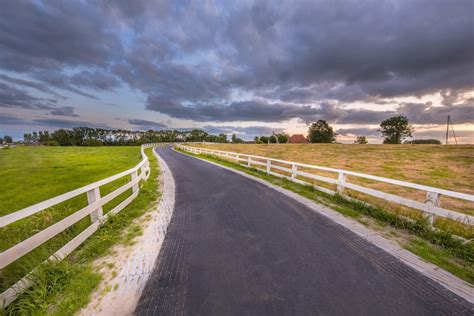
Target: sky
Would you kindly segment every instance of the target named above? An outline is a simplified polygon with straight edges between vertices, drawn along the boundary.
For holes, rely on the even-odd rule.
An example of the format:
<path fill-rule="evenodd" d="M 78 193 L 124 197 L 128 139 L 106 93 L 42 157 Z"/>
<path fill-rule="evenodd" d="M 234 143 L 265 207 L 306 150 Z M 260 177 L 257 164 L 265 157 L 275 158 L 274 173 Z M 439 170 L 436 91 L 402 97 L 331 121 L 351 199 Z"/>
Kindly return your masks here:
<path fill-rule="evenodd" d="M 357 135 L 366 135 L 371 143 L 380 143 L 382 139 L 378 130 L 381 121 L 395 115 L 406 115 L 415 128 L 414 137 L 444 139 L 447 115 L 451 116 L 458 141 L 462 143 L 474 143 L 474 0 L 401 0 L 219 1 L 154 1 L 148 0 L 120 1 L 38 1 L 4 0 L 0 12 L 0 135 L 8 134 L 19 140 L 25 132 L 82 126 L 138 130 L 200 128 L 212 133 L 235 133 L 243 139 L 279 132 L 306 134 L 309 123 L 322 119 L 327 120 L 336 131 L 340 142 L 352 142 Z"/>

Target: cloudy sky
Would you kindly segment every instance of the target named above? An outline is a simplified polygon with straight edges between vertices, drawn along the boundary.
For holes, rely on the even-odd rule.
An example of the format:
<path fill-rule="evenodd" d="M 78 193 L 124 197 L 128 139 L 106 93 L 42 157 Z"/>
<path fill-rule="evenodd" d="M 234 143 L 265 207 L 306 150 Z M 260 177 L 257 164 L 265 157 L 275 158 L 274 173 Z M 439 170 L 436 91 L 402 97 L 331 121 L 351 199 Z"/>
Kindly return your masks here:
<path fill-rule="evenodd" d="M 148 0 L 120 1 L 36 1 L 4 0 L 0 12 L 0 135 L 9 134 L 17 138 L 25 132 L 82 126 L 132 129 L 203 128 L 212 133 L 235 133 L 246 139 L 276 131 L 305 134 L 309 123 L 321 119 L 329 121 L 337 131 L 339 141 L 352 142 L 356 135 L 366 135 L 373 143 L 381 141 L 377 128 L 381 120 L 397 114 L 405 114 L 416 128 L 415 138 L 443 138 L 447 115 L 451 115 L 458 138 L 463 142 L 474 143 L 474 0 L 421 0 L 273 1 L 152 1 Z"/>

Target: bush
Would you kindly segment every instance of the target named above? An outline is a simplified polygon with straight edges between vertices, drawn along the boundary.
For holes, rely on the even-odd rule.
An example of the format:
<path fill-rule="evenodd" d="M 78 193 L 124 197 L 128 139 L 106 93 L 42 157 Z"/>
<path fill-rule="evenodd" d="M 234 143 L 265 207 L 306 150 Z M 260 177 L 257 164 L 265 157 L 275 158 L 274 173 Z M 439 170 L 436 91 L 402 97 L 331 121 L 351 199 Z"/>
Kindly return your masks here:
<path fill-rule="evenodd" d="M 45 145 L 48 146 L 57 146 L 61 145 L 56 141 L 54 140 L 50 140 L 46 142 Z"/>
<path fill-rule="evenodd" d="M 441 144 L 441 141 L 440 141 L 436 139 L 415 139 L 411 141 L 406 141 L 403 143 L 408 144 Z"/>

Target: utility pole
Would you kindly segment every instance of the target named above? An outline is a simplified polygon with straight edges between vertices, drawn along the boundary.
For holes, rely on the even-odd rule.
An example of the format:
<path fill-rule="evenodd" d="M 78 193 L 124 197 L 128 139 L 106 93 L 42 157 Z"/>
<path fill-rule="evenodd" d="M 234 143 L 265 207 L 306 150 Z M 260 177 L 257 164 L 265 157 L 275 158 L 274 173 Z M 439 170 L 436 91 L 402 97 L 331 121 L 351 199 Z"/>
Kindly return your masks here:
<path fill-rule="evenodd" d="M 455 142 L 456 146 L 457 144 L 457 139 L 454 131 L 454 127 L 449 115 L 448 114 L 447 120 L 446 137 L 446 145 L 448 144 L 449 132 L 449 127 L 451 124 L 451 128 Z"/>
<path fill-rule="evenodd" d="M 449 132 L 449 127 L 450 117 L 448 114 L 447 120 L 446 135 L 446 139 L 445 143 L 447 146 L 448 142 Z"/>

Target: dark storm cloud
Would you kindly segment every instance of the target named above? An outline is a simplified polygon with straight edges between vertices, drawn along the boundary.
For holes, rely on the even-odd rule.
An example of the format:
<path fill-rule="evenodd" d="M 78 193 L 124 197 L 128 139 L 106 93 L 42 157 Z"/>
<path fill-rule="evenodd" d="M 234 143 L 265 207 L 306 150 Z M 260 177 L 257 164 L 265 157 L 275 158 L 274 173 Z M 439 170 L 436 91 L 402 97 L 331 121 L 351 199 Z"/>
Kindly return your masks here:
<path fill-rule="evenodd" d="M 92 5 L 85 2 L 59 1 L 34 2 L 26 1 L 2 1 L 0 16 L 0 65 L 3 69 L 23 72 L 35 69 L 60 69 L 64 66 L 82 66 L 86 65 L 105 66 L 121 49 L 120 43 L 107 25 L 102 12 Z"/>
<path fill-rule="evenodd" d="M 451 114 L 460 121 L 472 122 L 472 109 L 467 105 L 455 105 L 447 98 L 443 107 L 404 104 L 394 111 L 349 110 L 337 105 L 357 100 L 376 103 L 382 98 L 405 96 L 419 96 L 447 90 L 453 97 L 461 91 L 471 90 L 474 85 L 474 3 L 470 0 L 444 1 L 439 0 L 395 1 L 368 0 L 364 1 L 335 1 L 323 0 L 234 2 L 158 1 L 108 1 L 92 0 L 76 2 L 47 2 L 11 1 L 4 2 L 0 11 L 0 69 L 16 72 L 35 79 L 34 84 L 16 82 L 49 93 L 44 86 L 61 89 L 92 98 L 97 98 L 94 92 L 113 91 L 123 83 L 144 95 L 146 108 L 182 119 L 219 122 L 244 121 L 279 122 L 295 118 L 307 123 L 319 119 L 348 124 L 370 124 L 400 112 L 406 113 L 413 122 L 427 123 L 440 122 L 441 117 Z"/>
<path fill-rule="evenodd" d="M 32 109 L 54 109 L 54 100 L 52 100 L 34 97 L 27 92 L 19 89 L 11 85 L 0 82 L 0 107 L 9 108 Z"/>
<path fill-rule="evenodd" d="M 74 108 L 70 106 L 66 106 L 62 107 L 59 107 L 54 109 L 49 112 L 51 115 L 60 116 L 79 117 L 79 115 L 75 113 L 74 112 Z"/>
<path fill-rule="evenodd" d="M 71 76 L 69 80 L 71 85 L 87 88 L 91 88 L 97 91 L 113 90 L 121 85 L 120 80 L 116 77 L 111 75 L 104 72 L 96 71 L 95 72 L 89 71 L 82 71 L 78 73 Z"/>
<path fill-rule="evenodd" d="M 0 80 L 13 84 L 31 88 L 35 89 L 41 92 L 51 94 L 64 100 L 67 99 L 67 98 L 57 93 L 51 89 L 46 85 L 40 82 L 38 82 L 27 80 L 15 78 L 2 74 L 0 74 Z"/>
<path fill-rule="evenodd" d="M 29 120 L 20 118 L 16 116 L 5 114 L 0 113 L 0 125 L 29 125 L 50 127 L 61 128 L 69 128 L 80 127 L 85 126 L 95 128 L 101 128 L 110 129 L 111 127 L 107 125 L 103 124 L 97 124 L 92 122 L 82 121 L 77 121 L 60 119 L 46 118 L 40 118 Z"/>
<path fill-rule="evenodd" d="M 169 102 L 158 97 L 150 96 L 147 102 L 147 108 L 153 110 L 178 118 L 195 120 L 196 121 L 216 121 L 220 122 L 233 121 L 248 121 L 277 122 L 284 121 L 293 118 L 299 118 L 304 121 L 308 122 L 324 118 L 330 120 L 338 118 L 337 110 L 332 106 L 324 104 L 318 107 L 314 106 L 297 106 L 280 103 L 271 103 L 260 100 L 236 102 L 228 104 L 207 104 L 190 106 L 186 106 L 176 102 Z"/>
<path fill-rule="evenodd" d="M 31 120 L 32 124 L 38 125 L 49 126 L 59 128 L 64 128 L 85 127 L 96 128 L 111 129 L 111 127 L 105 124 L 99 124 L 91 122 L 83 121 L 78 121 L 58 119 L 46 118 L 37 118 L 39 119 L 35 119 Z"/>
<path fill-rule="evenodd" d="M 0 113 L 0 125 L 27 125 L 31 124 L 31 122 L 17 117 L 16 116 L 4 114 Z"/>
<path fill-rule="evenodd" d="M 99 98 L 95 96 L 88 93 L 84 92 L 77 87 L 71 83 L 71 79 L 68 75 L 62 74 L 64 73 L 53 71 L 48 72 L 37 72 L 32 75 L 35 79 L 42 81 L 57 88 L 61 89 L 75 93 L 79 95 L 98 100 Z"/>
<path fill-rule="evenodd" d="M 154 129 L 166 129 L 167 127 L 166 125 L 162 123 L 139 119 L 129 119 L 128 122 L 129 124 L 137 126 L 141 129 L 143 130 Z"/>

